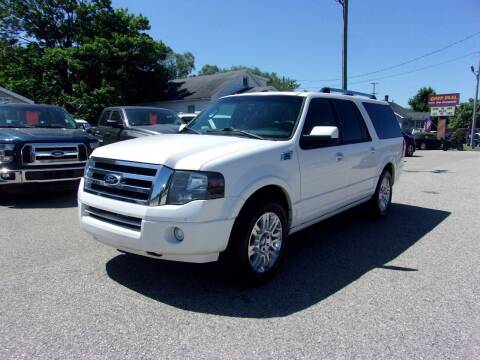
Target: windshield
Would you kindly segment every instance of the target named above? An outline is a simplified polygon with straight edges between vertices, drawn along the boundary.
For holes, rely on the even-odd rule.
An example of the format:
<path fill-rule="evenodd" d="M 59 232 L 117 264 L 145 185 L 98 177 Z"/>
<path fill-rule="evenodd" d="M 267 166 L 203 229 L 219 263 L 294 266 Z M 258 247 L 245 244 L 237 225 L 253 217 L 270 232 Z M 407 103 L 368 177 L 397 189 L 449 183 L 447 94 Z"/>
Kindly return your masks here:
<path fill-rule="evenodd" d="M 284 95 L 272 96 L 253 96 L 232 97 L 221 99 L 199 114 L 188 126 L 188 128 L 203 134 L 218 134 L 225 135 L 244 136 L 248 133 L 258 137 L 279 140 L 290 138 L 298 118 L 303 101 L 302 97 Z"/>
<path fill-rule="evenodd" d="M 181 125 L 182 123 L 181 119 L 173 112 L 169 110 L 165 109 L 125 109 L 128 120 L 129 126 L 142 126 L 171 124 L 174 125 Z"/>
<path fill-rule="evenodd" d="M 51 107 L 20 107 L 9 106 L 5 107 L 0 107 L 0 127 L 23 128 L 64 128 L 73 129 L 78 127 L 71 115 L 61 108 Z"/>

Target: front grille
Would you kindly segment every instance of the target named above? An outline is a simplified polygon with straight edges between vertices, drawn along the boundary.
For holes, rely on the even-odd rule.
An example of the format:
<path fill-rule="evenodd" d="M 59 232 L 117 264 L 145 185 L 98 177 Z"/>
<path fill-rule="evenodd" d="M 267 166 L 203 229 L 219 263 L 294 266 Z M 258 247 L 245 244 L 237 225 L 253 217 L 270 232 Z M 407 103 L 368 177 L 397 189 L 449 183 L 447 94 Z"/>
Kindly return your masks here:
<path fill-rule="evenodd" d="M 88 161 L 85 176 L 85 182 L 84 191 L 98 195 L 123 201 L 136 203 L 146 205 L 160 205 L 167 184 L 173 171 L 165 166 L 108 159 L 93 158 Z"/>
<path fill-rule="evenodd" d="M 84 173 L 84 168 L 77 169 L 64 169 L 56 170 L 34 171 L 25 171 L 25 181 L 50 181 L 72 179 L 80 179 Z"/>
<path fill-rule="evenodd" d="M 141 225 L 142 219 L 134 217 L 117 214 L 112 212 L 103 210 L 89 206 L 85 206 L 84 211 L 84 215 L 88 216 L 101 221 L 133 230 L 137 231 L 141 231 Z"/>
<path fill-rule="evenodd" d="M 86 161 L 88 157 L 88 152 L 86 146 L 82 143 L 37 143 L 35 144 L 26 144 L 22 150 L 22 160 L 25 165 L 32 166 L 55 164 L 72 164 Z"/>

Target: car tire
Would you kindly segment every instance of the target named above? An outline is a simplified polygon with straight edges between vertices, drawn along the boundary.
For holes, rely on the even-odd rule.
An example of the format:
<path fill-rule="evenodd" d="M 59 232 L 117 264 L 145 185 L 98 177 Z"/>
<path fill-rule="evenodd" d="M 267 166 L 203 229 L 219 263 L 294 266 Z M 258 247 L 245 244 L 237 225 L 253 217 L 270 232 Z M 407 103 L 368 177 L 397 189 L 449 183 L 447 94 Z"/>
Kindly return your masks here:
<path fill-rule="evenodd" d="M 423 141 L 420 145 L 420 149 L 422 150 L 426 150 L 427 148 L 426 142 L 425 144 Z"/>
<path fill-rule="evenodd" d="M 277 202 L 269 202 L 264 205 L 254 202 L 245 206 L 236 220 L 231 233 L 228 246 L 225 252 L 221 254 L 220 261 L 223 266 L 235 280 L 249 286 L 257 286 L 268 282 L 278 271 L 285 253 L 288 236 L 287 216 L 284 208 Z"/>
<path fill-rule="evenodd" d="M 414 153 L 415 150 L 413 144 L 412 146 L 411 144 L 407 146 L 407 150 L 406 153 L 407 157 L 412 157 Z"/>
<path fill-rule="evenodd" d="M 369 203 L 372 215 L 377 219 L 381 219 L 385 218 L 388 214 L 391 204 L 393 185 L 393 179 L 391 174 L 389 170 L 384 170 L 378 181 L 375 192 Z"/>

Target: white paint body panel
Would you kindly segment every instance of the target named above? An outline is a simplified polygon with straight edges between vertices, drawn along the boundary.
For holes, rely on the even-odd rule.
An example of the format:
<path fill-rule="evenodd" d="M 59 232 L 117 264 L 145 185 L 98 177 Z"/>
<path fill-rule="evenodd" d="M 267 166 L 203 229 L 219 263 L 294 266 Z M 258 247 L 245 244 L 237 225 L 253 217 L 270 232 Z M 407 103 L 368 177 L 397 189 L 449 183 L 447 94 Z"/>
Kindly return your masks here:
<path fill-rule="evenodd" d="M 150 256 L 147 252 L 162 254 L 162 259 L 195 262 L 217 261 L 219 253 L 226 249 L 234 222 L 246 200 L 256 191 L 264 186 L 275 185 L 282 189 L 288 199 L 290 216 L 290 233 L 365 201 L 373 195 L 379 176 L 386 165 L 390 163 L 394 170 L 394 177 L 396 181 L 401 171 L 403 138 L 379 140 L 362 103 L 371 100 L 357 97 L 316 93 L 260 93 L 240 96 L 281 94 L 308 98 L 321 97 L 345 99 L 354 101 L 365 119 L 371 138 L 371 142 L 307 150 L 302 150 L 299 145 L 301 131 L 308 106 L 304 106 L 298 125 L 291 139 L 284 141 L 261 140 L 231 136 L 184 134 L 168 134 L 145 137 L 121 142 L 96 149 L 92 156 L 96 157 L 164 165 L 177 170 L 218 171 L 225 177 L 225 197 L 221 199 L 191 202 L 185 205 L 148 206 L 133 204 L 98 196 L 84 192 L 82 182 L 79 189 L 79 214 L 81 226 L 105 244 L 134 253 Z M 85 216 L 84 209 L 86 205 L 123 215 L 142 219 L 141 231 L 137 232 Z M 185 231 L 185 240 L 179 243 L 172 238 L 173 229 L 176 225 Z M 285 153 L 291 154 L 290 159 L 282 160 Z M 338 160 L 338 153 L 342 153 L 342 159 Z"/>

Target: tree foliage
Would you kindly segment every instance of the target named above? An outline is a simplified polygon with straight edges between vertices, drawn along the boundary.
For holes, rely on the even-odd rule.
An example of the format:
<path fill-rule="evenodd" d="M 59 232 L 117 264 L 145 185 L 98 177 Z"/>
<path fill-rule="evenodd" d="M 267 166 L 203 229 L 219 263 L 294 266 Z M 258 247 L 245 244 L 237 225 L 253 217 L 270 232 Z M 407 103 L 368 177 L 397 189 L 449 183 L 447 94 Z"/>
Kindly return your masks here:
<path fill-rule="evenodd" d="M 216 65 L 206 64 L 201 69 L 199 72 L 199 75 L 208 75 L 220 72 L 223 72 L 239 70 L 247 70 L 257 75 L 268 79 L 268 85 L 275 87 L 279 90 L 286 91 L 293 91 L 301 85 L 294 80 L 284 76 L 280 77 L 274 72 L 265 72 L 256 67 L 237 66 L 233 66 L 229 68 L 220 68 Z"/>
<path fill-rule="evenodd" d="M 469 99 L 468 102 L 464 102 L 459 105 L 455 111 L 455 115 L 449 118 L 449 127 L 454 129 L 467 128 L 471 128 L 472 124 L 473 110 L 473 99 Z M 480 109 L 477 105 L 477 112 L 476 127 L 480 127 L 478 113 Z"/>
<path fill-rule="evenodd" d="M 113 9 L 110 0 L 0 0 L 0 84 L 38 102 L 61 105 L 77 115 L 93 121 L 104 106 L 152 101 L 158 101 L 162 90 L 169 79 L 180 76 L 187 76 L 194 68 L 194 56 L 190 53 L 176 54 L 163 42 L 152 39 L 146 32 L 150 28 L 148 19 L 141 15 L 134 15 L 123 9 Z"/>
<path fill-rule="evenodd" d="M 414 111 L 423 112 L 427 112 L 429 111 L 428 102 L 428 96 L 436 94 L 435 90 L 433 88 L 429 87 L 423 87 L 421 88 L 420 88 L 415 96 L 409 99 L 408 103 Z"/>

